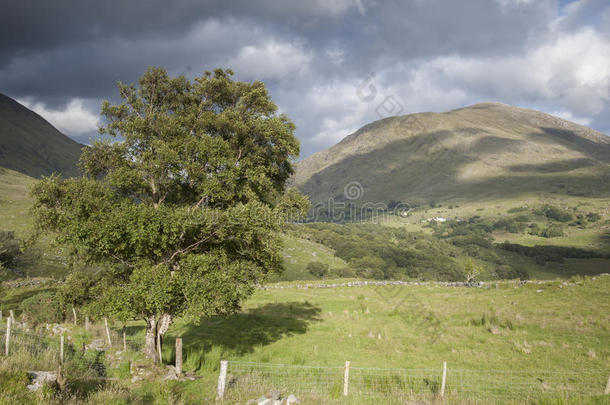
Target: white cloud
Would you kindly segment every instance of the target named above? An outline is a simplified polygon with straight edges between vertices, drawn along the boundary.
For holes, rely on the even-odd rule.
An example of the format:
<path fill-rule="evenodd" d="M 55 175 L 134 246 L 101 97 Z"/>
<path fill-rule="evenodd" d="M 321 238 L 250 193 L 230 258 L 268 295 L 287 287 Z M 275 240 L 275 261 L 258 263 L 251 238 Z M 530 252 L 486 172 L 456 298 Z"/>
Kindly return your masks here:
<path fill-rule="evenodd" d="M 550 113 L 550 114 L 569 121 L 585 126 L 589 126 L 591 124 L 592 120 L 591 118 L 587 117 L 581 117 L 575 116 L 569 111 L 562 110 L 560 111 L 554 111 Z"/>
<path fill-rule="evenodd" d="M 494 0 L 498 3 L 503 7 L 509 7 L 522 6 L 531 4 L 535 0 Z"/>
<path fill-rule="evenodd" d="M 315 2 L 316 8 L 327 12 L 333 15 L 340 15 L 345 13 L 349 8 L 356 7 L 361 15 L 365 15 L 366 10 L 361 0 L 316 0 Z"/>
<path fill-rule="evenodd" d="M 498 100 L 513 104 L 554 105 L 554 110 L 569 112 L 572 117 L 591 117 L 599 114 L 610 99 L 610 41 L 589 27 L 574 33 L 560 33 L 548 42 L 528 47 L 522 55 L 490 57 L 464 57 L 459 55 L 441 56 L 421 63 L 410 71 L 410 79 L 406 90 L 423 100 L 425 104 L 452 104 L 456 102 L 465 102 L 469 99 L 482 100 Z"/>
<path fill-rule="evenodd" d="M 272 39 L 262 44 L 244 46 L 238 51 L 237 55 L 229 59 L 227 65 L 232 67 L 239 74 L 251 79 L 281 79 L 289 77 L 305 74 L 309 69 L 312 58 L 312 54 L 305 49 L 305 47 L 298 43 L 282 42 Z"/>
<path fill-rule="evenodd" d="M 65 134 L 71 136 L 76 136 L 93 132 L 97 129 L 99 121 L 99 117 L 87 109 L 84 105 L 84 100 L 76 98 L 71 100 L 63 110 L 56 110 L 47 108 L 43 103 L 35 102 L 31 102 L 28 100 L 19 100 L 19 102 L 39 114 L 59 130 Z"/>
<path fill-rule="evenodd" d="M 357 84 L 346 81 L 337 81 L 312 87 L 298 102 L 308 106 L 316 106 L 310 119 L 319 123 L 318 132 L 308 141 L 324 147 L 331 146 L 363 125 L 369 120 L 379 119 L 373 115 L 373 107 L 358 98 Z M 316 119 L 316 116 L 323 119 Z"/>

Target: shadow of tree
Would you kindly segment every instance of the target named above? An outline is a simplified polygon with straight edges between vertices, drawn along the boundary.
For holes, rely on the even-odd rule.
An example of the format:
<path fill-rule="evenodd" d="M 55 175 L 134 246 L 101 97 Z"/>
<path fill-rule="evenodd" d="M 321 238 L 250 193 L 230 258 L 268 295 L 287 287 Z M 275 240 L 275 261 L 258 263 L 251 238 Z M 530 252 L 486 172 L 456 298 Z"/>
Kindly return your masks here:
<path fill-rule="evenodd" d="M 310 323 L 319 321 L 320 308 L 307 302 L 285 302 L 281 303 L 269 303 L 231 315 L 225 316 L 218 315 L 207 318 L 198 323 L 194 322 L 172 324 L 164 341 L 164 348 L 168 351 L 169 357 L 163 358 L 170 363 L 174 361 L 175 351 L 175 339 L 178 335 L 183 338 L 183 346 L 186 352 L 192 351 L 207 352 L 213 347 L 219 347 L 224 352 L 230 352 L 238 356 L 253 352 L 255 347 L 267 345 L 289 336 L 306 333 Z M 126 333 L 130 342 L 135 336 L 137 345 L 143 344 L 144 325 L 127 325 Z"/>
<path fill-rule="evenodd" d="M 188 324 L 182 331 L 185 349 L 194 348 L 207 350 L 214 346 L 222 347 L 224 351 L 230 351 L 238 355 L 252 352 L 256 346 L 267 345 L 291 335 L 307 333 L 309 323 L 319 321 L 320 308 L 306 302 L 287 302 L 283 303 L 269 303 L 229 316 L 214 316 L 204 320 L 199 324 Z"/>

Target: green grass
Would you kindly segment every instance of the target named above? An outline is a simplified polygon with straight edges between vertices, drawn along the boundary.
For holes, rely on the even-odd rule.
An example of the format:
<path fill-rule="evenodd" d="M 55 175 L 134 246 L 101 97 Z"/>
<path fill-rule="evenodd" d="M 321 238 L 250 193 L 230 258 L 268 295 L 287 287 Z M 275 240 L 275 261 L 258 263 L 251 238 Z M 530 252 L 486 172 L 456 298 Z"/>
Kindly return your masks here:
<path fill-rule="evenodd" d="M 0 167 L 0 230 L 14 231 L 17 237 L 23 241 L 29 240 L 34 235 L 32 219 L 28 212 L 32 203 L 29 193 L 30 187 L 37 181 L 33 178 L 17 172 Z M 65 258 L 60 249 L 53 247 L 49 236 L 44 236 L 37 240 L 35 244 L 26 252 L 14 266 L 30 277 L 52 277 L 60 279 L 64 277 L 68 271 Z M 17 278 L 17 274 L 10 272 L 0 273 L 0 280 Z"/>
<path fill-rule="evenodd" d="M 552 371 L 578 377 L 579 370 L 584 370 L 593 391 L 602 393 L 607 376 L 610 357 L 609 299 L 610 277 L 599 276 L 518 286 L 517 282 L 499 282 L 497 288 L 452 288 L 429 285 L 398 287 L 344 287 L 329 289 L 294 289 L 299 282 L 278 283 L 286 288 L 257 291 L 238 314 L 225 317 L 214 317 L 195 323 L 179 319 L 171 328 L 165 341 L 164 358 L 171 363 L 175 356 L 173 345 L 176 335 L 183 338 L 186 370 L 196 371 L 202 378 L 173 388 L 188 403 L 204 403 L 213 399 L 220 359 L 270 364 L 284 364 L 296 367 L 309 366 L 341 367 L 348 359 L 355 368 L 411 369 L 440 369 L 444 360 L 450 369 L 520 371 L 525 370 Z M 269 386 L 248 386 L 245 392 L 228 390 L 231 398 L 240 402 L 263 395 L 280 377 L 264 374 Z M 393 403 L 383 400 L 384 391 L 394 384 L 374 373 L 370 378 L 382 378 L 375 384 L 382 398 L 376 403 Z M 311 378 L 302 373 L 288 382 L 296 387 Z M 311 397 L 311 403 L 330 403 L 332 394 Z M 129 328 L 143 338 L 142 324 L 134 322 Z M 485 373 L 480 376 L 480 384 L 493 376 Z M 503 379 L 494 380 L 502 390 Z"/>
<path fill-rule="evenodd" d="M 335 256 L 333 250 L 323 245 L 289 235 L 282 235 L 283 247 L 282 251 L 284 270 L 282 274 L 273 278 L 272 281 L 312 280 L 317 278 L 306 270 L 307 264 L 312 261 L 320 262 L 328 265 L 330 270 L 345 267 L 346 263 L 342 259 Z"/>
<path fill-rule="evenodd" d="M 27 215 L 27 211 L 31 203 L 28 193 L 31 186 L 35 181 L 35 179 L 20 173 L 0 167 L 0 227 L 4 230 L 8 230 L 21 232 L 25 231 L 31 227 L 31 218 Z"/>
<path fill-rule="evenodd" d="M 184 369 L 197 372 L 201 379 L 179 383 L 159 382 L 162 373 L 150 381 L 134 384 L 127 383 L 126 360 L 140 361 L 138 356 L 117 361 L 107 375 L 123 379 L 112 385 L 97 388 L 78 403 L 94 403 L 92 398 L 127 398 L 124 403 L 166 403 L 171 400 L 187 403 L 209 403 L 214 397 L 220 359 L 272 365 L 285 364 L 290 367 L 279 375 L 266 373 L 259 365 L 252 377 L 261 377 L 258 384 L 250 383 L 230 365 L 229 373 L 238 381 L 227 389 L 228 403 L 242 402 L 262 395 L 282 381 L 278 388 L 286 395 L 289 388 L 295 390 L 316 378 L 309 366 L 338 367 L 320 371 L 320 393 L 301 394 L 310 403 L 372 403 L 356 395 L 365 383 L 372 384 L 376 403 L 391 403 L 412 385 L 433 395 L 443 361 L 447 361 L 449 370 L 449 387 L 456 388 L 456 381 L 473 383 L 476 390 L 482 390 L 493 380 L 498 392 L 486 394 L 490 402 L 501 402 L 500 392 L 510 391 L 509 380 L 494 377 L 493 372 L 461 376 L 456 370 L 504 370 L 514 380 L 517 371 L 538 370 L 532 376 L 548 378 L 547 372 L 552 371 L 579 381 L 595 394 L 603 392 L 610 360 L 609 298 L 610 276 L 582 277 L 578 276 L 570 280 L 527 284 L 519 288 L 517 282 L 500 282 L 490 288 L 455 288 L 432 285 L 367 287 L 342 287 L 329 289 L 295 288 L 301 281 L 276 283 L 283 287 L 257 291 L 238 314 L 203 319 L 200 323 L 179 319 L 172 325 L 165 340 L 163 356 L 166 362 L 174 362 L 174 337 L 182 336 L 184 344 Z M 340 384 L 341 368 L 347 359 L 353 368 L 354 397 L 342 401 Z M 35 289 L 30 288 L 20 292 L 14 291 L 0 301 L 0 307 L 6 308 Z M 143 339 L 143 324 L 133 321 L 127 329 L 134 339 Z M 399 369 L 429 369 L 418 377 L 405 377 Z M 398 369 L 394 371 L 357 370 L 361 368 Z M 450 403 L 467 403 L 456 397 Z M 70 327 L 78 335 L 79 328 Z M 11 379 L 20 379 L 16 373 Z"/>

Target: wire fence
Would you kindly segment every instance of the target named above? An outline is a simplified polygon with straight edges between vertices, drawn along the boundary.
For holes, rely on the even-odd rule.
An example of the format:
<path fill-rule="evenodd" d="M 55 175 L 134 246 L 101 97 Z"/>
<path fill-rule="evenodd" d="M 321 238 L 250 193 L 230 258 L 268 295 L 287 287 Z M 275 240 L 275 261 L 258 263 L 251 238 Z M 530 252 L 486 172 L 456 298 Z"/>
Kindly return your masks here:
<path fill-rule="evenodd" d="M 231 360 L 226 362 L 219 378 L 219 397 L 225 394 L 228 400 L 242 400 L 246 398 L 257 398 L 266 393 L 276 391 L 284 395 L 295 394 L 306 403 L 374 403 L 385 404 L 435 401 L 441 397 L 451 403 L 477 404 L 482 403 L 504 403 L 508 404 L 529 403 L 547 399 L 553 402 L 584 403 L 589 398 L 601 395 L 609 389 L 608 370 L 551 371 L 547 370 L 475 370 L 456 367 L 420 368 L 365 368 L 350 366 L 349 361 L 343 366 L 322 366 L 294 365 L 248 362 Z M 0 329 L 0 355 L 8 361 L 15 361 L 26 365 L 29 370 L 56 370 L 62 363 L 67 370 L 75 370 L 92 378 L 108 378 L 108 367 L 113 367 L 109 357 L 121 351 L 141 351 L 143 344 L 142 336 L 132 334 L 122 328 L 109 329 L 111 343 L 107 344 L 108 334 L 103 326 L 92 326 L 88 341 L 75 339 L 70 341 L 60 336 L 14 328 L 10 334 L 10 356 L 5 357 L 7 329 Z"/>
<path fill-rule="evenodd" d="M 347 403 L 402 403 L 434 401 L 442 397 L 452 403 L 498 403 L 517 404 L 540 400 L 563 400 L 578 404 L 585 399 L 603 394 L 607 376 L 603 371 L 578 371 L 570 372 L 494 370 L 471 370 L 447 368 L 443 382 L 443 368 L 397 369 L 346 367 L 324 367 L 227 361 L 226 390 L 228 399 L 249 397 L 256 398 L 267 392 L 277 391 L 285 395 L 294 394 L 313 403 L 336 400 L 348 400 Z"/>
<path fill-rule="evenodd" d="M 122 329 L 108 329 L 112 343 L 108 344 L 106 335 L 102 340 L 99 326 L 92 326 L 90 334 L 87 339 L 80 338 L 68 340 L 60 334 L 46 333 L 42 330 L 28 330 L 12 327 L 9 335 L 5 324 L 0 329 L 0 358 L 4 358 L 8 361 L 15 361 L 31 370 L 57 370 L 61 364 L 67 369 L 88 373 L 91 378 L 107 378 L 108 354 L 109 349 L 133 351 L 139 351 L 144 347 L 140 337 L 129 335 Z M 10 350 L 5 350 L 8 341 Z"/>
<path fill-rule="evenodd" d="M 480 399 L 500 399 L 506 402 L 515 403 L 522 403 L 547 398 L 568 400 L 577 402 L 582 399 L 603 394 L 608 371 L 578 370 L 567 372 L 540 370 L 480 370 L 448 369 L 448 387 L 449 393 L 461 398 Z"/>

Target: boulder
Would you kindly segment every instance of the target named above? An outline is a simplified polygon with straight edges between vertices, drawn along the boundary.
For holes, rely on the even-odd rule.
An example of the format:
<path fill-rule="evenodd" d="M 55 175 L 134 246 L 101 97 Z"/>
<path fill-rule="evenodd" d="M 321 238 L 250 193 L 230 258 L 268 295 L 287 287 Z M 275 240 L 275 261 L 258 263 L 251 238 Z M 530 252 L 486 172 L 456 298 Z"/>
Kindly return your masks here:
<path fill-rule="evenodd" d="M 286 401 L 286 405 L 291 405 L 300 404 L 300 402 L 296 396 L 292 394 L 291 394 L 287 397 Z"/>
<path fill-rule="evenodd" d="M 101 339 L 94 339 L 90 344 L 85 346 L 85 349 L 88 350 L 92 350 L 103 351 L 105 347 L 105 342 Z"/>
<path fill-rule="evenodd" d="M 51 383 L 57 383 L 57 375 L 55 372 L 41 371 L 29 371 L 28 374 L 32 379 L 31 384 L 27 385 L 27 390 L 34 392 L 39 390 L 46 382 Z"/>

